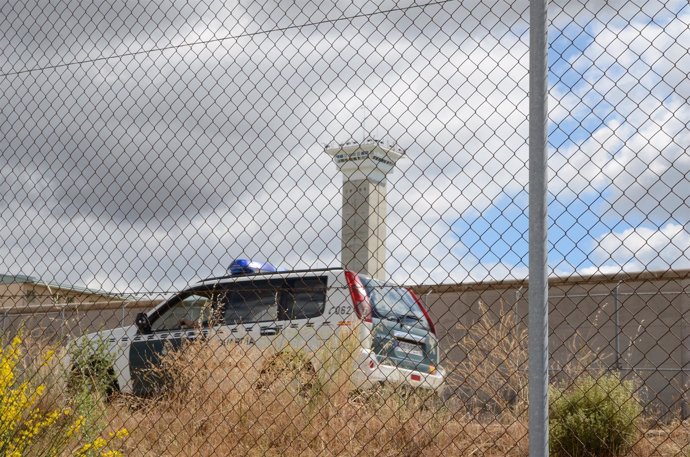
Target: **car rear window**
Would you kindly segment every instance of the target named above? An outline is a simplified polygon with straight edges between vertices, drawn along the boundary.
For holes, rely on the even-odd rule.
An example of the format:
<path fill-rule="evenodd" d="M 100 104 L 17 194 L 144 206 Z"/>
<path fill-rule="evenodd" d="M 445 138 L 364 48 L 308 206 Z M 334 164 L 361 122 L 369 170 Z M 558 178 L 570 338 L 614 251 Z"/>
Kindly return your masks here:
<path fill-rule="evenodd" d="M 428 323 L 423 312 L 414 298 L 406 288 L 396 285 L 360 276 L 360 278 L 366 290 L 373 308 L 373 318 L 397 320 L 404 319 L 416 320 L 421 327 L 428 328 Z"/>

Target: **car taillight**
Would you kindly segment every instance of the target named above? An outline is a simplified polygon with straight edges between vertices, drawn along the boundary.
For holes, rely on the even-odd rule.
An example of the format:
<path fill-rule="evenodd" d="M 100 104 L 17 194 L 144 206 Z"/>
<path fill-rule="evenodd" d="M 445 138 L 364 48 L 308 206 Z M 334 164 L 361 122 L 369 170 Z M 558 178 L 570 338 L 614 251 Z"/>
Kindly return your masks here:
<path fill-rule="evenodd" d="M 348 287 L 350 291 L 355 311 L 358 318 L 367 322 L 372 322 L 372 309 L 370 301 L 365 288 L 357 275 L 350 271 L 345 271 L 346 278 Z"/>
<path fill-rule="evenodd" d="M 433 323 L 427 310 L 421 301 L 413 291 L 414 290 L 408 289 L 408 291 L 414 299 L 417 304 L 421 310 L 428 323 L 430 331 L 435 335 L 436 335 L 436 331 L 434 323 Z"/>

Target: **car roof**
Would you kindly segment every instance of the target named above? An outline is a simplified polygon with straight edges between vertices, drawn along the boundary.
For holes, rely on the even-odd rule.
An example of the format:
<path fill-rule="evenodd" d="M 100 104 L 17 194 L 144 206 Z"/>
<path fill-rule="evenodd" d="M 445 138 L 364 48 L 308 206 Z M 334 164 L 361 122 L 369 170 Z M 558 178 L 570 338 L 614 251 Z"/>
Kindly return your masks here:
<path fill-rule="evenodd" d="M 311 273 L 319 273 L 335 271 L 343 271 L 343 268 L 338 267 L 336 268 L 306 269 L 272 272 L 268 272 L 240 275 L 228 275 L 213 277 L 199 281 L 196 285 L 206 284 L 210 282 L 232 282 L 249 280 L 249 281 L 255 278 L 267 278 L 269 279 L 273 277 L 281 278 L 287 276 Z"/>

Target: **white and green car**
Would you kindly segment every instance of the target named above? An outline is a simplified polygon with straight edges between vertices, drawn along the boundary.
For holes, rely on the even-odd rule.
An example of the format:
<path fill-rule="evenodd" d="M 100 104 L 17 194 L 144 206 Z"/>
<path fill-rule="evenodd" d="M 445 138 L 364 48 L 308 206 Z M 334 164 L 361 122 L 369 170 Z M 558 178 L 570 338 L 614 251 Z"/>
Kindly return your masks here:
<path fill-rule="evenodd" d="M 180 347 L 184 341 L 211 336 L 225 342 L 243 342 L 256 345 L 262 349 L 280 350 L 288 347 L 306 354 L 316 354 L 344 325 L 353 328 L 360 342 L 353 359 L 357 365 L 353 371 L 353 382 L 362 388 L 382 381 L 432 389 L 441 388 L 446 372 L 439 365 L 440 354 L 433 324 L 423 305 L 411 291 L 403 287 L 371 279 L 344 269 L 318 269 L 279 272 L 267 270 L 263 265 L 238 258 L 231 267 L 231 275 L 205 280 L 174 295 L 148 312 L 139 314 L 133 325 L 85 335 L 80 341 L 101 341 L 113 361 L 114 389 L 138 395 L 148 395 L 160 388 L 150 373 L 166 351 Z M 319 369 L 316 358 L 313 367 Z"/>

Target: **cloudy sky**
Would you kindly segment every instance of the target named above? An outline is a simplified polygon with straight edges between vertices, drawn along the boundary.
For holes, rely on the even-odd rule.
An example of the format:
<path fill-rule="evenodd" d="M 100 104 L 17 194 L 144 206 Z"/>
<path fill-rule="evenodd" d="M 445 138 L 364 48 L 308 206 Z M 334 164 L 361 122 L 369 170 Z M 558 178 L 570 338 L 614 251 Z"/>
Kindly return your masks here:
<path fill-rule="evenodd" d="M 407 152 L 388 181 L 388 272 L 399 282 L 433 283 L 508 279 L 527 276 L 528 2 L 436 1 L 184 1 L 0 1 L 0 273 L 32 275 L 50 281 L 128 292 L 164 291 L 212 274 L 223 274 L 233 257 L 264 258 L 284 268 L 339 266 L 341 179 L 323 144 L 371 135 L 394 141 Z M 690 7 L 685 0 L 648 1 L 641 7 L 626 1 L 559 1 L 550 3 L 549 54 L 550 268 L 555 275 L 690 268 L 690 53 Z"/>

